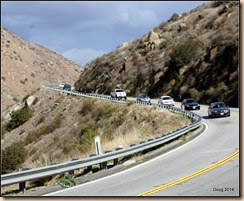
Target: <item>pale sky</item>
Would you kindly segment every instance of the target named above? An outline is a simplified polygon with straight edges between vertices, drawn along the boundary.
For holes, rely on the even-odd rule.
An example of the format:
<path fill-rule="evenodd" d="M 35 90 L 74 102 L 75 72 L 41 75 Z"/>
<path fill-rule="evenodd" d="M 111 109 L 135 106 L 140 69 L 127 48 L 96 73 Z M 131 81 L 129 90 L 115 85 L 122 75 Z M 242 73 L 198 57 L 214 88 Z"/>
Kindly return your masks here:
<path fill-rule="evenodd" d="M 115 49 L 124 42 L 136 39 L 150 32 L 150 30 L 169 19 L 175 13 L 181 14 L 189 11 L 205 3 L 207 1 L 115 1 L 24 1 L 1 1 L 1 25 L 25 39 L 29 41 L 46 47 L 64 56 L 82 66 L 96 58 Z"/>

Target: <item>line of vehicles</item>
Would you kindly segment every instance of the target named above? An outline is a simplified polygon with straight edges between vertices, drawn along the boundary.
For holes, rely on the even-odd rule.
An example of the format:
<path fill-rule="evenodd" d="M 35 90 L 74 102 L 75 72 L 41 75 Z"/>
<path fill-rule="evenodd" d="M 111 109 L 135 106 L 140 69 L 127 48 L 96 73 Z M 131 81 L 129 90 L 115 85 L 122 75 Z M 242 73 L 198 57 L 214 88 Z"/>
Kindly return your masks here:
<path fill-rule="evenodd" d="M 208 116 L 211 117 L 230 116 L 230 110 L 228 105 L 227 105 L 223 102 L 214 102 L 209 105 L 208 110 Z M 181 109 L 188 110 L 200 110 L 200 106 L 198 102 L 194 99 L 192 98 L 187 98 L 182 101 L 181 105 Z M 121 88 L 117 88 L 112 91 L 111 91 L 110 95 L 112 98 L 123 99 L 127 100 L 127 95 L 125 91 Z M 160 105 L 174 106 L 176 104 L 171 96 L 161 96 L 158 102 L 159 106 Z M 146 94 L 142 93 L 137 97 L 136 101 L 138 102 L 151 103 L 151 98 Z M 59 85 L 59 89 L 71 91 L 75 90 L 74 89 L 70 84 L 63 83 Z M 92 93 L 93 90 L 86 87 L 81 87 L 81 88 L 77 90 L 82 93 Z"/>

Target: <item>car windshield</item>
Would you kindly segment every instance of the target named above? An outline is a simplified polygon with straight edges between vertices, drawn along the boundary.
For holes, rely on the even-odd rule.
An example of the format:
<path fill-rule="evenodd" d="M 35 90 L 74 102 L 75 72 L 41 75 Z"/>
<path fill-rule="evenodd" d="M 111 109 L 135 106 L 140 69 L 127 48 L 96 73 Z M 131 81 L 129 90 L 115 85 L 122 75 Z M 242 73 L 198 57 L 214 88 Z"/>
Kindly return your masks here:
<path fill-rule="evenodd" d="M 125 92 L 121 89 L 117 89 L 119 90 L 116 90 L 116 92 Z"/>
<path fill-rule="evenodd" d="M 163 97 L 162 100 L 171 100 L 173 98 L 169 97 Z"/>
<path fill-rule="evenodd" d="M 193 99 L 190 99 L 186 100 L 186 103 L 195 103 L 197 102 Z"/>
<path fill-rule="evenodd" d="M 147 98 L 148 96 L 144 94 L 140 95 L 141 98 Z"/>
<path fill-rule="evenodd" d="M 214 104 L 212 108 L 218 108 L 225 107 L 227 106 L 223 103 L 216 103 L 218 104 Z"/>

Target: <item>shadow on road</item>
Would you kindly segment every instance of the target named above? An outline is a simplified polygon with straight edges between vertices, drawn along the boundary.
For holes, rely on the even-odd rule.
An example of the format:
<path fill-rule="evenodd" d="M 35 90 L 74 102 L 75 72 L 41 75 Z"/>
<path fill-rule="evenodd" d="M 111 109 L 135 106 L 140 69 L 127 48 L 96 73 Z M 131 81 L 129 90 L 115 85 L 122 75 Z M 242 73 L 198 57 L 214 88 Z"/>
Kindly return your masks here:
<path fill-rule="evenodd" d="M 212 119 L 225 118 L 227 116 L 220 116 L 212 117 L 206 116 L 202 116 L 203 119 Z"/>
<path fill-rule="evenodd" d="M 213 119 L 215 117 L 203 116 L 201 117 L 204 119 Z"/>

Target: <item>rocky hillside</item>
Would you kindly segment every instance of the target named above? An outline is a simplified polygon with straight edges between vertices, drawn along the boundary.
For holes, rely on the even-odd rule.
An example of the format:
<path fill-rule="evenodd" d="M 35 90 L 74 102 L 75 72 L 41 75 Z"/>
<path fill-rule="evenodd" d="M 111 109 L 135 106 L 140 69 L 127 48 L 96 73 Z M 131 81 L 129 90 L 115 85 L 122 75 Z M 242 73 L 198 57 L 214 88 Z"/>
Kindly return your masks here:
<path fill-rule="evenodd" d="M 123 44 L 112 52 L 94 60 L 85 66 L 85 70 L 81 74 L 79 80 L 75 83 L 76 88 L 84 86 L 95 88 L 98 93 L 109 94 L 112 89 L 117 86 L 123 87 L 130 96 L 136 96 L 142 92 L 149 94 L 152 97 L 157 98 L 162 95 L 171 95 L 177 100 L 187 97 L 192 97 L 202 103 L 208 104 L 213 101 L 224 101 L 232 106 L 238 106 L 239 45 L 239 2 L 210 2 L 189 12 L 181 14 L 174 14 L 168 21 L 161 24 L 142 37 L 132 41 Z"/>
<path fill-rule="evenodd" d="M 1 84 L 2 88 L 1 93 L 1 102 L 2 110 L 4 110 L 9 106 L 17 103 L 22 100 L 25 96 L 40 87 L 44 84 L 56 84 L 61 82 L 65 82 L 73 84 L 78 78 L 82 68 L 76 64 L 60 55 L 48 49 L 38 45 L 29 42 L 20 37 L 6 29 L 1 26 Z"/>

